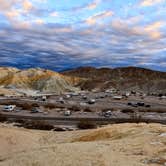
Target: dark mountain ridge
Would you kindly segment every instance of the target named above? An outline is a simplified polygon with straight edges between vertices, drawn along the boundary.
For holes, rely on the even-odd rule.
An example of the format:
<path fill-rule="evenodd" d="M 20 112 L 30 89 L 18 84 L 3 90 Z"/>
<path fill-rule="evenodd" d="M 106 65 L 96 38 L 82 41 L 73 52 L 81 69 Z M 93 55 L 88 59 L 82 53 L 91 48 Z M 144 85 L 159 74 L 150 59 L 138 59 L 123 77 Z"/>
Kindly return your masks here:
<path fill-rule="evenodd" d="M 104 68 L 84 67 L 79 67 L 79 68 L 63 72 L 64 75 L 73 76 L 84 78 L 87 79 L 78 85 L 79 86 L 83 89 L 89 89 L 87 90 L 96 89 L 107 89 L 112 87 L 117 88 L 121 90 L 134 90 L 150 92 L 157 92 L 162 91 L 166 92 L 166 72 L 155 71 L 153 70 L 136 67 L 125 67 L 112 69 L 110 68 Z"/>

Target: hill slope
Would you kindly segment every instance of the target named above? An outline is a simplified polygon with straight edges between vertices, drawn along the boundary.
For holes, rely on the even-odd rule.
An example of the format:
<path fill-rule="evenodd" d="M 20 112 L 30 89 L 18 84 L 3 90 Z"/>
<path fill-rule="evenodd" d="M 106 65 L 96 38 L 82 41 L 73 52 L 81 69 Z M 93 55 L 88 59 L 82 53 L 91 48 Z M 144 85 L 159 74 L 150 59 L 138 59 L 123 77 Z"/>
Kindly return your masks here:
<path fill-rule="evenodd" d="M 165 126 L 158 124 L 117 124 L 93 130 L 76 131 L 64 132 L 42 131 L 29 130 L 21 128 L 15 128 L 7 126 L 0 124 L 0 140 L 1 144 L 0 149 L 0 166 L 44 166 L 48 165 L 51 166 L 84 166 L 86 165 L 97 166 L 163 166 L 166 162 L 166 138 L 166 130 Z"/>
<path fill-rule="evenodd" d="M 113 87 L 117 88 L 121 90 L 137 90 L 149 92 L 157 92 L 155 91 L 162 92 L 166 92 L 166 72 L 153 71 L 153 70 L 146 69 L 134 67 L 118 68 L 113 69 L 107 68 L 102 68 L 98 69 L 91 67 L 81 67 L 76 69 L 68 71 L 63 72 L 64 75 L 71 76 L 86 78 L 86 81 L 84 81 L 80 84 L 78 85 L 83 89 L 95 89 L 93 88 L 102 89 L 107 89 L 111 87 Z"/>
<path fill-rule="evenodd" d="M 77 78 L 72 77 L 74 78 L 64 76 L 58 73 L 48 70 L 37 68 L 25 70 L 21 70 L 14 68 L 7 68 L 1 67 L 0 70 L 1 75 L 0 76 L 0 86 L 5 89 L 14 89 L 35 90 L 45 92 L 54 92 L 61 93 L 59 92 L 74 90 L 74 88 L 73 86 L 77 80 Z"/>

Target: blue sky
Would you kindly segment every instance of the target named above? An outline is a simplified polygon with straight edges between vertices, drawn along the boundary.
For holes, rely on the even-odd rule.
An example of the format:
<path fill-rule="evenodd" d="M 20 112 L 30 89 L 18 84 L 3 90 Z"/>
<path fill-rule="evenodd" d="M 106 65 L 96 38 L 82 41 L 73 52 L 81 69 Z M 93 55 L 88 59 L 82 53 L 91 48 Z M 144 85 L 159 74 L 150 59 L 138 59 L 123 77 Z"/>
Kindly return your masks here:
<path fill-rule="evenodd" d="M 4 0 L 0 0 L 0 66 L 11 66 L 20 68 L 39 67 L 60 71 L 81 66 L 114 67 L 135 66 L 149 68 L 157 70 L 166 71 L 166 0 L 81 0 Z"/>

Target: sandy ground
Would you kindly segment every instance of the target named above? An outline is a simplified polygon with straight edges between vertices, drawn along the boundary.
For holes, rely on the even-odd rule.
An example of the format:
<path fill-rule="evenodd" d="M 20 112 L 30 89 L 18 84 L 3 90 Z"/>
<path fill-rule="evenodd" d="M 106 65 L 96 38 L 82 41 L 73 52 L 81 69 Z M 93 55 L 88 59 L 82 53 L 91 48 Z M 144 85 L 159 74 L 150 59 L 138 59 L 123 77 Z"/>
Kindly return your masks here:
<path fill-rule="evenodd" d="M 121 124 L 111 125 L 101 128 L 92 130 L 59 132 L 47 131 L 29 130 L 21 128 L 16 128 L 10 125 L 0 124 L 0 166 L 166 166 L 166 126 L 158 124 Z"/>

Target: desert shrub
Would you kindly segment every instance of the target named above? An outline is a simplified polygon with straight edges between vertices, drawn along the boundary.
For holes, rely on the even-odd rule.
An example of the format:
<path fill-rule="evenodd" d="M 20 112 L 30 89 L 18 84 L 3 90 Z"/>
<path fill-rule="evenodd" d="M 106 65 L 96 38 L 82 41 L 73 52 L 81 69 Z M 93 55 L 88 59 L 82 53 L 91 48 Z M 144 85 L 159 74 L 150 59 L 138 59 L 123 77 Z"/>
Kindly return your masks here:
<path fill-rule="evenodd" d="M 23 124 L 25 128 L 31 129 L 46 130 L 50 130 L 54 129 L 54 126 L 44 121 L 39 120 L 41 121 L 38 120 L 34 121 L 36 120 L 31 121 L 33 120 L 29 121 L 28 121 Z"/>
<path fill-rule="evenodd" d="M 125 113 L 134 113 L 134 111 L 135 110 L 131 109 L 125 108 L 127 109 L 124 109 L 120 112 Z"/>
<path fill-rule="evenodd" d="M 39 107 L 40 106 L 36 103 L 16 103 L 14 104 L 18 106 L 16 107 L 20 107 L 25 110 L 30 110 L 35 107 Z"/>
<path fill-rule="evenodd" d="M 166 113 L 166 109 L 160 108 L 157 108 L 153 109 L 139 109 L 139 112 L 151 112 L 162 113 Z"/>
<path fill-rule="evenodd" d="M 49 103 L 43 106 L 48 109 L 52 109 L 56 108 L 56 105 Z"/>
<path fill-rule="evenodd" d="M 87 112 L 93 112 L 93 110 L 91 108 L 87 107 L 82 111 Z"/>
<path fill-rule="evenodd" d="M 24 124 L 26 121 L 21 119 L 16 119 L 15 122 L 16 123 Z"/>
<path fill-rule="evenodd" d="M 7 121 L 7 117 L 6 117 L 0 113 L 0 122 L 4 122 Z"/>
<path fill-rule="evenodd" d="M 74 112 L 79 112 L 80 110 L 79 106 L 72 106 L 72 107 L 68 109 Z"/>
<path fill-rule="evenodd" d="M 30 106 L 35 107 L 39 107 L 39 105 L 40 104 L 34 103 Z"/>
<path fill-rule="evenodd" d="M 164 158 L 154 158 L 150 160 L 149 159 L 148 164 L 152 164 L 163 165 L 164 166 L 166 162 L 166 159 Z"/>
<path fill-rule="evenodd" d="M 78 128 L 81 129 L 93 129 L 97 128 L 97 126 L 95 122 L 88 121 L 86 120 L 82 120 L 84 121 L 80 121 L 77 125 Z"/>
<path fill-rule="evenodd" d="M 33 108 L 32 104 L 24 103 L 25 104 L 22 104 L 19 106 L 23 108 L 21 109 L 27 110 L 31 110 Z"/>
<path fill-rule="evenodd" d="M 15 101 L 6 101 L 1 104 L 5 105 L 16 105 L 18 103 Z"/>

